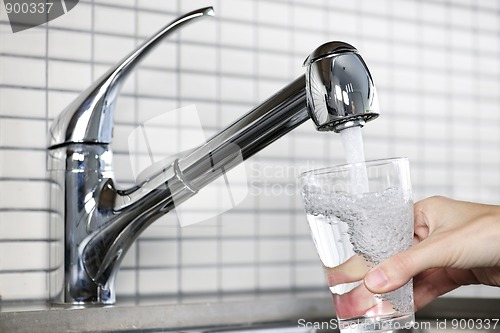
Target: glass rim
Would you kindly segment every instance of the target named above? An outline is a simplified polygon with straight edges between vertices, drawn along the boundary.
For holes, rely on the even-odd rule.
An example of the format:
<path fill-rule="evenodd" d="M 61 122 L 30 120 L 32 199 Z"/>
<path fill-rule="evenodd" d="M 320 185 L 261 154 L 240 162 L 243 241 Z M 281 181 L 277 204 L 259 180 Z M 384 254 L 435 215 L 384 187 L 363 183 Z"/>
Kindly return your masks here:
<path fill-rule="evenodd" d="M 337 172 L 345 171 L 350 169 L 358 165 L 364 165 L 368 167 L 371 166 L 376 166 L 388 164 L 392 164 L 396 162 L 406 161 L 407 162 L 409 161 L 408 157 L 393 157 L 389 158 L 383 158 L 377 159 L 367 160 L 363 162 L 345 163 L 336 165 L 329 166 L 321 168 L 309 170 L 301 173 L 298 178 L 300 179 L 310 175 L 322 175 Z"/>

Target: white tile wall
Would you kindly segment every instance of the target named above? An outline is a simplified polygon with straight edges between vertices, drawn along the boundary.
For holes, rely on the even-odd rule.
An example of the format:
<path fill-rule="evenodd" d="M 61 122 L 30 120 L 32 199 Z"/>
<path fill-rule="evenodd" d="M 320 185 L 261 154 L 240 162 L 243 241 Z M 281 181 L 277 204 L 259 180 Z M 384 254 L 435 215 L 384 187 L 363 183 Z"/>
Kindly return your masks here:
<path fill-rule="evenodd" d="M 500 9 L 498 2 L 486 0 L 455 1 L 409 0 L 306 1 L 250 0 L 162 1 L 140 0 L 82 0 L 72 11 L 48 24 L 12 34 L 0 0 L 0 218 L 0 294 L 3 301 L 47 299 L 48 252 L 50 237 L 48 233 L 47 177 L 45 171 L 46 132 L 51 121 L 78 93 L 138 44 L 182 12 L 208 5 L 215 6 L 217 18 L 190 25 L 164 42 L 129 79 L 124 87 L 117 107 L 114 149 L 117 180 L 128 185 L 134 179 L 128 152 L 128 135 L 136 126 L 168 111 L 193 104 L 197 107 L 206 136 L 212 134 L 303 73 L 302 60 L 318 45 L 329 40 L 343 40 L 358 47 L 372 71 L 380 96 L 382 116 L 364 129 L 366 153 L 369 158 L 403 155 L 410 157 L 416 199 L 435 194 L 489 203 L 500 203 Z M 299 171 L 341 162 L 343 155 L 341 144 L 334 134 L 317 133 L 311 124 L 305 124 L 286 137 L 275 143 L 246 163 L 251 194 L 237 207 L 204 223 L 181 229 L 174 213 L 165 216 L 145 231 L 126 256 L 117 283 L 119 298 L 135 298 L 141 305 L 150 295 L 165 303 L 193 300 L 251 297 L 265 293 L 325 292 L 324 280 L 293 184 Z M 193 137 L 183 117 L 173 116 L 154 125 L 154 132 L 177 130 L 175 147 L 185 147 Z M 499 289 L 467 287 L 451 295 L 500 297 Z M 205 202 L 205 210 L 222 202 Z"/>

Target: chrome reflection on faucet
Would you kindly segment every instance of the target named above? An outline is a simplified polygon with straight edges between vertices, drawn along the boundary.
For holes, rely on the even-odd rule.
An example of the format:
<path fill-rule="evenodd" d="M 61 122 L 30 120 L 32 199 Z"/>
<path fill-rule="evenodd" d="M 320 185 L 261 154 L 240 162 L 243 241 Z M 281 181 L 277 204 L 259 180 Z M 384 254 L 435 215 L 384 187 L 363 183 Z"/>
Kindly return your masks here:
<path fill-rule="evenodd" d="M 377 93 L 372 79 L 365 63 L 355 48 L 348 44 L 341 42 L 330 42 L 320 46 L 305 60 L 306 72 L 306 84 L 307 106 L 311 117 L 319 131 L 332 131 L 339 132 L 343 129 L 355 126 L 362 126 L 368 121 L 378 117 L 379 113 Z"/>
<path fill-rule="evenodd" d="M 124 255 L 139 234 L 158 218 L 173 209 L 175 204 L 185 201 L 222 174 L 221 170 L 229 170 L 312 117 L 318 131 L 338 131 L 353 126 L 362 126 L 379 115 L 375 86 L 367 67 L 355 48 L 343 42 L 330 42 L 319 47 L 305 60 L 306 74 L 301 76 L 194 150 L 178 155 L 173 161 L 149 168 L 138 183 L 129 189 L 120 189 L 115 186 L 111 145 L 113 129 L 113 113 L 120 87 L 139 62 L 169 33 L 198 18 L 213 16 L 213 9 L 209 7 L 188 13 L 166 26 L 88 88 L 56 118 L 50 130 L 49 153 L 51 224 L 54 235 L 63 239 L 63 244 L 54 243 L 51 253 L 51 266 L 56 272 L 50 282 L 52 302 L 80 305 L 103 305 L 115 303 L 114 281 Z M 57 267 L 64 263 L 64 273 L 57 274 Z"/>

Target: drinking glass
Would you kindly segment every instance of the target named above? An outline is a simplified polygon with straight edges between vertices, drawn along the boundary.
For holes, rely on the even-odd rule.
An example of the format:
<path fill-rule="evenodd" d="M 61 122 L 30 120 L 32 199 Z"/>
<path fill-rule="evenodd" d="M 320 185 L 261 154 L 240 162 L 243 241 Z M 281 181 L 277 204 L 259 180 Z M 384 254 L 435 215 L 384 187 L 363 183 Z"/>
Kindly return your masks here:
<path fill-rule="evenodd" d="M 384 294 L 372 294 L 363 283 L 364 275 L 373 267 L 394 254 L 407 249 L 412 245 L 413 233 L 413 207 L 408 158 L 392 158 L 340 165 L 306 172 L 299 177 L 299 186 L 304 202 L 307 219 L 316 248 L 323 266 L 331 292 L 340 332 L 370 332 L 409 328 L 413 325 L 414 319 L 412 280 L 397 290 Z"/>

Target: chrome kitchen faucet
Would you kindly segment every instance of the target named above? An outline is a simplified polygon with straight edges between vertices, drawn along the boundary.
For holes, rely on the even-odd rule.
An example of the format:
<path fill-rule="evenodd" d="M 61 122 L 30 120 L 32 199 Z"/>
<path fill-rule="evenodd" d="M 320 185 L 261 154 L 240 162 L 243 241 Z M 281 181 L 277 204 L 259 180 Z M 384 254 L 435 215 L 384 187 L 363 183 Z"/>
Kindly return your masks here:
<path fill-rule="evenodd" d="M 174 205 L 186 200 L 220 175 L 222 170 L 228 170 L 311 118 L 319 131 L 341 131 L 346 128 L 363 125 L 379 115 L 376 90 L 367 66 L 354 47 L 342 42 L 329 42 L 318 47 L 304 62 L 306 73 L 295 80 L 200 146 L 190 151 L 180 154 L 171 162 L 149 168 L 137 183 L 129 189 L 119 189 L 114 181 L 111 145 L 113 130 L 113 113 L 119 91 L 126 78 L 136 66 L 165 36 L 195 19 L 214 15 L 213 8 L 207 7 L 188 13 L 166 26 L 107 72 L 74 100 L 55 120 L 50 130 L 48 152 L 50 179 L 51 229 L 64 235 L 61 242 L 54 242 L 51 252 L 51 266 L 54 270 L 50 284 L 52 302 L 79 305 L 106 305 L 115 303 L 114 281 L 124 255 L 139 234 L 158 218 L 173 209 Z M 64 272 L 57 268 L 64 263 Z"/>

